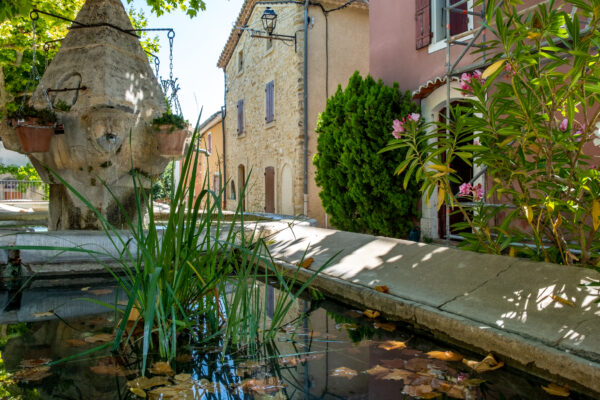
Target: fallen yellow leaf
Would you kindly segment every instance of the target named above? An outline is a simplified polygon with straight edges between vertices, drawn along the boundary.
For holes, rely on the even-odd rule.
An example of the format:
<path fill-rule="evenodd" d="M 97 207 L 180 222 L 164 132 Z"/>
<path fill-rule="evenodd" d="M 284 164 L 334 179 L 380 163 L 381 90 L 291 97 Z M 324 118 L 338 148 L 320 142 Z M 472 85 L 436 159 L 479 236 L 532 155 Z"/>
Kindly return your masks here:
<path fill-rule="evenodd" d="M 162 386 L 170 384 L 169 378 L 162 376 L 156 376 L 151 378 L 147 378 L 143 376 L 127 382 L 127 385 L 132 388 L 146 389 L 157 386 Z"/>
<path fill-rule="evenodd" d="M 301 267 L 307 269 L 311 266 L 314 261 L 314 258 L 310 257 L 308 258 L 303 260 L 299 265 Z"/>
<path fill-rule="evenodd" d="M 406 344 L 407 343 L 399 341 L 389 340 L 380 344 L 378 347 L 384 349 L 388 351 L 399 349 L 401 350 L 406 348 Z"/>
<path fill-rule="evenodd" d="M 405 370 L 403 369 L 398 369 L 394 368 L 388 373 L 379 377 L 379 379 L 388 380 L 403 380 L 409 376 L 413 375 L 414 373 L 415 372 Z"/>
<path fill-rule="evenodd" d="M 527 36 L 528 39 L 533 40 L 537 39 L 542 36 L 541 35 L 539 32 L 529 32 Z"/>
<path fill-rule="evenodd" d="M 389 288 L 385 285 L 381 285 L 383 286 L 377 286 L 376 285 L 375 290 L 382 293 L 389 293 Z"/>
<path fill-rule="evenodd" d="M 130 391 L 134 394 L 139 397 L 146 398 L 147 396 L 144 390 L 137 388 L 130 388 Z"/>
<path fill-rule="evenodd" d="M 370 374 L 368 375 L 380 376 L 386 374 L 387 374 L 392 370 L 388 368 L 386 368 L 380 365 L 376 365 L 376 366 L 372 368 L 365 371 L 365 373 Z"/>
<path fill-rule="evenodd" d="M 551 383 L 547 386 L 542 386 L 542 389 L 551 395 L 562 397 L 567 397 L 570 395 L 569 386 L 568 384 L 563 385 L 565 386 L 560 386 L 554 383 Z"/>
<path fill-rule="evenodd" d="M 29 368 L 15 372 L 12 376 L 13 379 L 17 381 L 29 382 L 34 381 L 39 381 L 51 375 L 50 368 L 49 366 L 37 366 L 39 367 Z"/>
<path fill-rule="evenodd" d="M 492 75 L 499 69 L 503 66 L 506 60 L 502 58 L 502 60 L 497 61 L 492 64 L 488 67 L 486 69 L 483 73 L 481 77 L 484 80 L 488 78 Z"/>
<path fill-rule="evenodd" d="M 375 322 L 374 325 L 375 328 L 385 330 L 389 332 L 394 332 L 396 329 L 396 325 L 391 323 L 385 323 Z"/>
<path fill-rule="evenodd" d="M 32 314 L 32 316 L 36 318 L 47 317 L 51 317 L 55 315 L 53 311 L 51 309 L 51 311 L 35 313 Z"/>
<path fill-rule="evenodd" d="M 369 318 L 373 319 L 378 317 L 381 315 L 379 311 L 376 311 L 368 309 L 363 311 L 363 315 L 364 315 L 368 318 Z"/>
<path fill-rule="evenodd" d="M 246 392 L 255 393 L 262 395 L 273 393 L 277 392 L 286 386 L 276 377 L 270 377 L 263 379 L 252 379 L 245 381 L 241 386 L 242 390 Z"/>
<path fill-rule="evenodd" d="M 425 399 L 432 399 L 437 398 L 442 396 L 442 393 L 435 392 L 432 392 L 428 393 L 424 393 L 420 395 L 420 398 Z"/>
<path fill-rule="evenodd" d="M 88 343 L 109 342 L 113 340 L 113 335 L 105 333 L 99 333 L 92 336 L 87 337 L 83 340 Z"/>
<path fill-rule="evenodd" d="M 431 352 L 425 353 L 431 358 L 432 358 L 444 361 L 461 361 L 464 357 L 460 354 L 449 351 L 429 351 Z"/>
<path fill-rule="evenodd" d="M 551 298 L 554 300 L 566 305 L 568 305 L 572 307 L 575 307 L 575 304 L 572 302 L 568 300 L 561 297 L 555 295 L 551 295 Z"/>
<path fill-rule="evenodd" d="M 111 289 L 99 289 L 95 290 L 89 290 L 89 292 L 96 295 L 100 295 L 112 293 L 114 291 Z"/>
<path fill-rule="evenodd" d="M 172 376 L 175 374 L 173 370 L 168 362 L 155 362 L 149 370 L 149 372 L 155 375 L 165 375 Z"/>
<path fill-rule="evenodd" d="M 357 371 L 354 370 L 346 367 L 341 367 L 337 368 L 331 372 L 330 376 L 341 377 L 351 379 L 358 375 Z"/>
<path fill-rule="evenodd" d="M 478 373 L 495 370 L 500 368 L 505 364 L 502 362 L 498 362 L 493 356 L 491 352 L 480 362 L 475 361 L 471 360 L 463 359 L 462 362 L 474 370 Z"/>

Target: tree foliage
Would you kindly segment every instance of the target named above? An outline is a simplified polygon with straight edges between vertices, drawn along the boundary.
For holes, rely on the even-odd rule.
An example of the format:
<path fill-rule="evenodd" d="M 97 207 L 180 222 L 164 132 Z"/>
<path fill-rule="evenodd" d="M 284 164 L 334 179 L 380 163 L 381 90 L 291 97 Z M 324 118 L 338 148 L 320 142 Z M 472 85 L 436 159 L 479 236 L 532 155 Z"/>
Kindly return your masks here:
<path fill-rule="evenodd" d="M 418 213 L 417 206 L 419 195 L 417 188 L 410 183 L 405 190 L 402 185 L 402 175 L 395 175 L 392 168 L 402 162 L 405 152 L 399 152 L 379 154 L 378 152 L 388 141 L 393 120 L 419 110 L 407 93 L 401 93 L 397 83 L 392 87 L 384 85 L 382 81 L 376 82 L 370 75 L 364 80 L 357 71 L 351 78 L 345 91 L 340 86 L 334 96 L 328 99 L 326 108 L 320 116 L 317 127 L 318 143 L 314 163 L 316 167 L 316 182 L 321 188 L 320 196 L 325 210 L 330 217 L 332 225 L 343 230 L 378 234 L 394 237 L 406 237 Z"/>
<path fill-rule="evenodd" d="M 4 114 L 8 105 L 8 112 L 14 111 L 15 105 L 10 103 L 14 98 L 18 98 L 35 90 L 36 82 L 31 82 L 30 76 L 31 66 L 33 59 L 32 22 L 29 16 L 29 11 L 34 8 L 70 19 L 74 19 L 86 0 L 38 0 L 33 2 L 9 0 L 6 4 L 3 0 L 0 6 L 0 17 L 5 16 L 0 24 L 0 90 L 0 116 Z M 66 36 L 70 23 L 65 21 L 40 14 L 40 18 L 36 22 L 36 67 L 39 74 L 43 75 L 46 65 L 54 56 L 60 48 L 60 42 L 50 43 L 47 52 L 43 50 L 43 43 L 60 39 Z M 147 19 L 143 11 L 132 8 L 127 11 L 134 28 L 147 28 Z M 155 53 L 159 50 L 158 37 L 150 37 L 142 32 L 141 46 L 148 52 Z"/>

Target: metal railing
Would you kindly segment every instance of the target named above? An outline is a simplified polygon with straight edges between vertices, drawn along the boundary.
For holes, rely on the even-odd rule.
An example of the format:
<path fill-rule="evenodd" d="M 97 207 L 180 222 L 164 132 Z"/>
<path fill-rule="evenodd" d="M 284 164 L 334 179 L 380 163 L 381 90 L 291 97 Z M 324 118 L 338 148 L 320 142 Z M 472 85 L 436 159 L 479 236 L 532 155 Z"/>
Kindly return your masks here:
<path fill-rule="evenodd" d="M 0 202 L 19 201 L 47 201 L 49 197 L 49 185 L 41 181 L 28 181 L 9 179 L 0 179 Z"/>

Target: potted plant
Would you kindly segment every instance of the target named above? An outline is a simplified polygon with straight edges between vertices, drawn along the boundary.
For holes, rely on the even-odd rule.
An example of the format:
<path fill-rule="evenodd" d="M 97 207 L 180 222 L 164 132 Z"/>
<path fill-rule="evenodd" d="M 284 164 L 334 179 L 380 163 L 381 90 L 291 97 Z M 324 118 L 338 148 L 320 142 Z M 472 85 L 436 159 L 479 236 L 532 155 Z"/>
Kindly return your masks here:
<path fill-rule="evenodd" d="M 187 122 L 182 116 L 173 114 L 168 110 L 159 117 L 155 118 L 152 123 L 153 130 L 158 144 L 159 154 L 167 156 L 182 156 L 187 135 Z"/>
<path fill-rule="evenodd" d="M 17 133 L 23 152 L 27 153 L 46 152 L 49 150 L 51 141 L 56 125 L 57 118 L 55 113 L 49 109 L 39 110 L 27 105 L 21 109 L 8 115 L 8 117 Z"/>

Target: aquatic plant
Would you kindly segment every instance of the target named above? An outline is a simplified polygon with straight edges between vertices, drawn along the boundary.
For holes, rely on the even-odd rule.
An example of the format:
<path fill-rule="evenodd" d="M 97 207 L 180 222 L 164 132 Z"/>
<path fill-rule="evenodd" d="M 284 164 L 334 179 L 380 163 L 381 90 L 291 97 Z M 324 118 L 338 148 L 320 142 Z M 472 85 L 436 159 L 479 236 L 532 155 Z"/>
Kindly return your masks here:
<path fill-rule="evenodd" d="M 226 222 L 221 206 L 226 184 L 217 192 L 210 190 L 207 173 L 200 189 L 196 187 L 200 152 L 194 151 L 198 137 L 197 125 L 183 163 L 181 179 L 170 195 L 171 201 L 167 221 L 157 221 L 154 214 L 152 192 L 144 188 L 143 182 L 146 178 L 132 170 L 132 175 L 137 215 L 128 215 L 123 206 L 118 203 L 129 229 L 124 233 L 111 224 L 94 205 L 57 174 L 51 171 L 55 178 L 69 190 L 95 214 L 108 238 L 118 253 L 110 262 L 120 265 L 118 273 L 99 257 L 107 255 L 100 252 L 78 248 L 52 249 L 63 251 L 84 251 L 105 266 L 129 299 L 126 305 L 101 303 L 119 313 L 114 342 L 91 349 L 80 355 L 111 347 L 114 352 L 127 345 L 139 348 L 142 356 L 142 371 L 146 370 L 148 353 L 158 351 L 161 358 L 171 361 L 175 359 L 178 347 L 183 343 L 200 342 L 218 338 L 224 343 L 256 345 L 259 341 L 269 339 L 283 322 L 286 313 L 297 298 L 308 286 L 312 278 L 295 290 L 296 275 L 288 279 L 278 271 L 268 249 L 266 239 L 255 229 L 247 229 L 240 206 L 234 213 L 233 221 Z M 278 298 L 271 321 L 261 311 L 258 280 L 274 281 L 276 287 L 286 293 Z M 148 208 L 148 224 L 144 226 L 143 210 Z M 240 195 L 244 196 L 245 186 Z"/>

